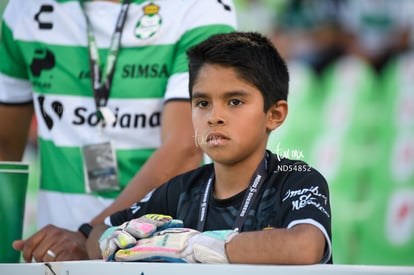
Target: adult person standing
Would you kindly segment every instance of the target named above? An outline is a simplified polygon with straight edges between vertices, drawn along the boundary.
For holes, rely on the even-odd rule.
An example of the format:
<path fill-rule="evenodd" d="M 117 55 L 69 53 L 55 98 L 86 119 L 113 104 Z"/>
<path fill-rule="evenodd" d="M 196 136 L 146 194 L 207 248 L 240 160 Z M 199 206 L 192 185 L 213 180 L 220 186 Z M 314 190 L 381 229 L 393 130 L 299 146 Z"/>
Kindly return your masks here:
<path fill-rule="evenodd" d="M 171 177 L 196 167 L 201 163 L 202 153 L 194 146 L 188 90 L 187 60 L 185 52 L 188 48 L 213 34 L 233 31 L 236 25 L 233 4 L 229 1 L 144 1 L 136 0 L 114 1 L 38 1 L 10 0 L 4 13 L 0 51 L 0 160 L 21 160 L 33 111 L 38 121 L 38 136 L 41 172 L 37 214 L 39 231 L 25 241 L 15 241 L 14 248 L 21 250 L 26 261 L 71 259 L 71 246 L 61 243 L 73 243 L 73 250 L 79 249 L 77 240 L 88 234 L 91 225 L 79 226 L 84 223 L 96 224 L 109 214 L 128 206 Z M 48 239 L 47 244 L 39 241 Z"/>

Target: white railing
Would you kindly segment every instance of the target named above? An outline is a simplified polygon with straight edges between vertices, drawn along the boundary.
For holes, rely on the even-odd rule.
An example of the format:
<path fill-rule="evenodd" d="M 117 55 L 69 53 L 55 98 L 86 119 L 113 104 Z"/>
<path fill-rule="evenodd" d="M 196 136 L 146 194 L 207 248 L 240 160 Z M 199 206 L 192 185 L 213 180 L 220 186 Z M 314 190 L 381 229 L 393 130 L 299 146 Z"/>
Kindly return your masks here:
<path fill-rule="evenodd" d="M 71 262 L 37 263 L 0 264 L 0 275 L 19 275 L 23 274 L 38 275 L 89 275 L 93 274 L 106 275 L 118 275 L 122 274 L 133 275 L 280 275 L 325 275 L 329 274 L 340 275 L 375 275 L 379 274 L 384 275 L 414 275 L 414 266 L 384 266 L 362 265 L 318 265 L 296 266 L 262 265 L 217 264 L 193 264 L 171 263 L 125 263 L 113 262 L 91 261 L 69 261 Z"/>

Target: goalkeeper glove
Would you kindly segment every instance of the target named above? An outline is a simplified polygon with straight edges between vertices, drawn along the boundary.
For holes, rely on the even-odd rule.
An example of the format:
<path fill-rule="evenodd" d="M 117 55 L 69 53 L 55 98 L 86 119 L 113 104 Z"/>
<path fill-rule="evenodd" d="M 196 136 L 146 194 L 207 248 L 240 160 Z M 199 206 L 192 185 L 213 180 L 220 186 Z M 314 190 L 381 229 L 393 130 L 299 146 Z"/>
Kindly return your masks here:
<path fill-rule="evenodd" d="M 148 214 L 139 218 L 128 221 L 119 226 L 110 227 L 102 234 L 99 240 L 99 243 L 102 256 L 105 261 L 109 261 L 113 260 L 116 251 L 121 248 L 126 248 L 134 246 L 138 239 L 149 237 L 156 232 L 168 228 L 183 227 L 183 224 L 181 220 L 176 220 L 169 216 L 157 214 Z"/>
<path fill-rule="evenodd" d="M 152 237 L 139 240 L 136 245 L 130 248 L 118 250 L 115 255 L 115 261 L 156 261 L 177 262 L 200 263 L 228 263 L 227 256 L 225 250 L 225 244 L 233 238 L 238 233 L 231 230 L 206 231 L 202 233 L 193 229 L 185 228 L 171 228 L 155 233 Z"/>

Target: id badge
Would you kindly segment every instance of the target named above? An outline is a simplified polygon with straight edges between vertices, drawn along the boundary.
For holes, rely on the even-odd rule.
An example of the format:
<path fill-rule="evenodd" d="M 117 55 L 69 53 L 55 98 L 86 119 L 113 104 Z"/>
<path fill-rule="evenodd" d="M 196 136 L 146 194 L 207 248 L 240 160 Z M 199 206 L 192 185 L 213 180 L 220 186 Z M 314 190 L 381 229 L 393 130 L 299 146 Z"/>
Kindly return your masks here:
<path fill-rule="evenodd" d="M 118 172 L 116 156 L 111 143 L 109 142 L 102 142 L 104 143 L 86 145 L 82 148 L 84 163 L 85 185 L 86 190 L 88 193 L 95 192 L 101 192 L 119 190 L 120 186 L 118 178 Z"/>

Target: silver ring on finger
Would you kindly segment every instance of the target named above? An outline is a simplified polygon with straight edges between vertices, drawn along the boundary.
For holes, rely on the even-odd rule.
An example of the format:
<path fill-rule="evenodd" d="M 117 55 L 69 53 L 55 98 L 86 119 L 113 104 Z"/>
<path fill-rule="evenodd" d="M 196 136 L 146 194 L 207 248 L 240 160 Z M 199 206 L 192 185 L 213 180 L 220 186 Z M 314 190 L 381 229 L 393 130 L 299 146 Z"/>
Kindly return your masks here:
<path fill-rule="evenodd" d="M 46 253 L 48 253 L 46 254 L 53 258 L 56 258 L 57 257 L 56 252 L 55 254 L 52 250 L 48 249 Z"/>

